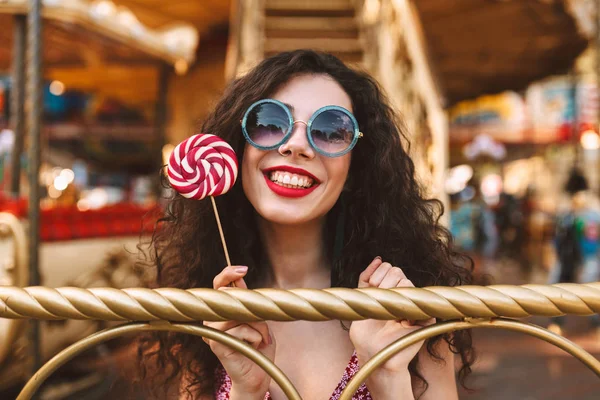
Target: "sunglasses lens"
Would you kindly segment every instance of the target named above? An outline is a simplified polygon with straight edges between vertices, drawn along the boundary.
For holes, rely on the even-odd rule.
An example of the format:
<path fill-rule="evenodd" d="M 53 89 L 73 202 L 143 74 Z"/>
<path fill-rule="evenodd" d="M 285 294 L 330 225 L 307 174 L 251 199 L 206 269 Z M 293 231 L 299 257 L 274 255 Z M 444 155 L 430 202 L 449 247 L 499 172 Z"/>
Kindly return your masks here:
<path fill-rule="evenodd" d="M 352 145 L 354 138 L 355 126 L 351 118 L 345 112 L 338 110 L 327 110 L 319 114 L 313 121 L 310 133 L 315 146 L 326 153 L 335 154 L 346 150 Z"/>
<path fill-rule="evenodd" d="M 270 147 L 279 144 L 284 138 L 289 128 L 289 117 L 283 108 L 277 104 L 269 103 L 262 103 L 256 105 L 251 109 L 247 113 L 245 129 L 251 141 L 256 145 L 263 147 Z"/>

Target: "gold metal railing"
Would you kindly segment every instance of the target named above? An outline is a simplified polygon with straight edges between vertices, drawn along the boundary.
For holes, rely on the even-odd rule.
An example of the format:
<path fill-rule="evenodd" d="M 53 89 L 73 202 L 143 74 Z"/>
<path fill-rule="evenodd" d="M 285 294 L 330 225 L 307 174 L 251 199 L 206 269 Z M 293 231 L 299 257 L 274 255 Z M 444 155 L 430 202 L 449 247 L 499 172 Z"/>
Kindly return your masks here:
<path fill-rule="evenodd" d="M 319 321 L 335 319 L 345 320 L 378 319 L 427 319 L 431 317 L 448 320 L 416 331 L 389 345 L 365 364 L 346 387 L 339 400 L 349 400 L 360 385 L 372 372 L 396 353 L 417 342 L 443 333 L 472 328 L 506 329 L 528 334 L 548 342 L 570 353 L 600 377 L 600 361 L 572 342 L 541 327 L 507 318 L 520 318 L 534 315 L 557 316 L 566 314 L 591 315 L 600 312 L 600 282 L 584 284 L 530 285 L 516 286 L 498 285 L 484 287 L 478 286 L 381 289 L 374 288 L 358 289 L 334 288 L 321 290 L 233 289 L 226 291 L 207 289 L 193 289 L 185 290 L 169 288 L 154 289 L 134 288 L 121 290 L 109 288 L 83 289 L 79 288 L 15 287 L 0 287 L 0 318 L 73 319 L 92 319 L 114 321 L 137 321 L 99 332 L 74 344 L 54 357 L 31 378 L 17 399 L 29 399 L 47 378 L 57 369 L 76 355 L 97 344 L 127 333 L 145 331 L 174 331 L 206 337 L 230 346 L 248 357 L 264 369 L 282 389 L 289 399 L 301 400 L 294 386 L 278 367 L 251 346 L 222 332 L 192 323 L 203 320 L 208 321 L 236 320 L 241 321 L 275 320 L 280 321 L 304 320 Z"/>
<path fill-rule="evenodd" d="M 532 316 L 589 315 L 600 313 L 600 282 L 584 284 L 529 285 L 517 286 L 503 285 L 381 289 L 375 288 L 349 289 L 345 288 L 280 290 L 276 289 L 233 289 L 225 291 L 200 288 L 186 290 L 170 288 L 151 289 L 141 288 L 120 289 L 108 288 L 96 288 L 0 287 L 0 318 L 87 319 L 118 321 L 153 321 L 164 320 L 176 322 L 239 320 L 237 321 L 259 321 L 263 320 L 286 321 L 298 320 L 321 321 L 335 319 L 352 321 L 370 318 L 383 320 L 400 319 L 422 320 L 430 318 L 449 319 L 506 317 L 519 318 Z"/>

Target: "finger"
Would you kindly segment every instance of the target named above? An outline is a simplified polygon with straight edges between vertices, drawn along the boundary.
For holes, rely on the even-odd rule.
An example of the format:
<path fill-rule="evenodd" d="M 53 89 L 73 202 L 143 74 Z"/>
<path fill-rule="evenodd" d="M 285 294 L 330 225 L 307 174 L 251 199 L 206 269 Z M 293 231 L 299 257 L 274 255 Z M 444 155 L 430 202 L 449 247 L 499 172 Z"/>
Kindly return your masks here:
<path fill-rule="evenodd" d="M 407 278 L 405 277 L 401 279 L 396 286 L 397 287 L 415 287 L 413 283 Z"/>
<path fill-rule="evenodd" d="M 379 256 L 374 259 L 364 271 L 360 274 L 358 283 L 358 287 L 360 288 L 369 286 L 369 279 L 370 279 L 372 275 L 382 263 L 382 259 Z"/>
<path fill-rule="evenodd" d="M 237 286 L 239 280 L 241 280 L 246 274 L 248 270 L 248 266 L 229 266 L 225 268 L 216 276 L 213 281 L 213 288 L 217 289 L 221 287 L 227 286 L 235 281 Z"/>
<path fill-rule="evenodd" d="M 411 321 L 413 325 L 418 326 L 424 327 L 432 325 L 436 323 L 436 319 L 435 318 L 432 318 L 425 320 Z"/>
<path fill-rule="evenodd" d="M 224 332 L 237 326 L 242 324 L 243 323 L 235 321 L 213 322 L 207 321 L 203 321 L 202 324 L 207 327 Z M 202 340 L 208 344 L 210 344 L 211 340 L 207 338 L 203 337 L 202 336 Z"/>
<path fill-rule="evenodd" d="M 262 335 L 255 329 L 251 327 L 247 324 L 242 324 L 226 331 L 229 334 L 233 336 L 250 344 L 253 348 L 257 349 L 261 346 L 262 340 Z"/>
<path fill-rule="evenodd" d="M 380 266 L 373 274 L 369 280 L 369 286 L 374 287 L 379 287 L 384 278 L 387 273 L 392 267 L 393 266 L 389 263 L 385 262 L 380 265 Z"/>
<path fill-rule="evenodd" d="M 392 267 L 387 273 L 378 287 L 386 289 L 397 287 L 397 286 L 401 280 L 406 278 L 404 274 L 401 269 L 396 267 Z"/>
<path fill-rule="evenodd" d="M 218 290 L 226 290 L 239 288 L 243 289 L 247 289 L 248 288 L 244 280 L 245 279 L 239 279 L 235 281 L 234 281 L 229 285 L 231 286 L 222 286 L 217 289 Z"/>
<path fill-rule="evenodd" d="M 410 328 L 414 328 L 415 324 L 414 321 L 408 320 L 400 320 L 399 322 L 402 327 L 406 329 Z"/>
<path fill-rule="evenodd" d="M 399 320 L 399 321 L 404 328 L 414 327 L 416 326 L 420 327 L 424 327 L 432 325 L 436 323 L 436 319 L 434 318 L 429 318 L 431 319 L 423 320 Z"/>
<path fill-rule="evenodd" d="M 217 330 L 224 332 L 236 326 L 244 324 L 242 322 L 234 321 L 223 321 L 211 322 L 205 321 L 204 320 L 203 325 L 211 328 Z"/>
<path fill-rule="evenodd" d="M 243 278 L 241 278 L 233 282 L 233 285 L 238 288 L 248 289 L 246 288 L 248 288 Z"/>
<path fill-rule="evenodd" d="M 262 338 L 262 342 L 268 345 L 269 345 L 273 343 L 272 336 L 270 333 L 268 326 L 266 322 L 254 322 L 252 323 L 247 323 L 248 325 L 260 333 Z"/>

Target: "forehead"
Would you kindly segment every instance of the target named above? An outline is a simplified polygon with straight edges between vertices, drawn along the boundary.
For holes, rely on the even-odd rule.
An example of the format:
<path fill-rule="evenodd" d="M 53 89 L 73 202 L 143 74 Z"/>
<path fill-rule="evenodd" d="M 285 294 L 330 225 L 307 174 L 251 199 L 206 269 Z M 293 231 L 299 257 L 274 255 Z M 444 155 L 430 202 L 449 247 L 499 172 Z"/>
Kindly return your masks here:
<path fill-rule="evenodd" d="M 295 117 L 299 118 L 308 116 L 318 109 L 325 106 L 332 105 L 342 106 L 352 112 L 352 103 L 350 98 L 341 86 L 334 79 L 327 75 L 320 74 L 318 75 L 303 75 L 297 76 L 291 79 L 279 88 L 271 97 L 292 106 L 294 110 Z"/>

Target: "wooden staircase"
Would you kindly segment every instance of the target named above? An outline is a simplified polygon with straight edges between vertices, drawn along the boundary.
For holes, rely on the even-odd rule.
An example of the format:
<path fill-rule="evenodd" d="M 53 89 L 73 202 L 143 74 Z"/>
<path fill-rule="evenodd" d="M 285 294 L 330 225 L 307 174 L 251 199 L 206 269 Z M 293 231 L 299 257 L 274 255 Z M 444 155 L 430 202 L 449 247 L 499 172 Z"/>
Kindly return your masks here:
<path fill-rule="evenodd" d="M 281 51 L 287 51 L 302 48 L 306 48 L 325 51 L 334 54 L 346 62 L 351 63 L 361 62 L 363 58 L 363 52 L 359 29 L 355 16 L 356 12 L 353 0 L 265 0 L 264 47 L 264 56 L 267 57 Z"/>
<path fill-rule="evenodd" d="M 230 79 L 242 75 L 264 58 L 282 51 L 289 51 L 297 49 L 313 49 L 332 53 L 348 64 L 358 64 L 364 62 L 363 42 L 356 11 L 362 4 L 362 0 L 233 0 L 230 24 L 230 35 L 226 66 L 226 78 Z"/>

